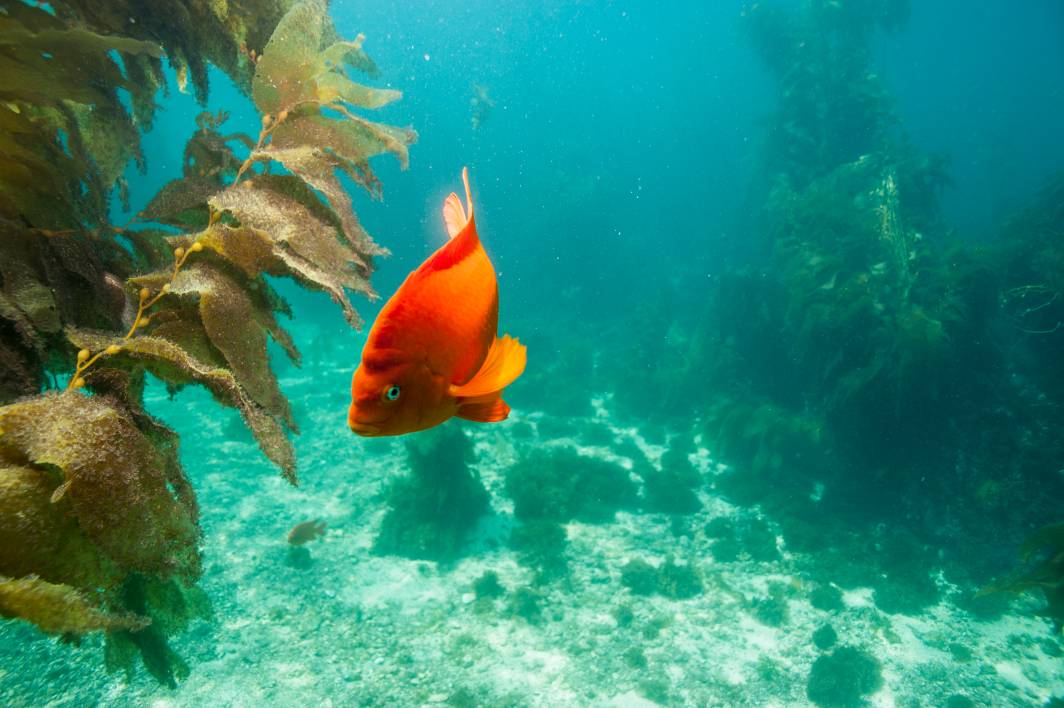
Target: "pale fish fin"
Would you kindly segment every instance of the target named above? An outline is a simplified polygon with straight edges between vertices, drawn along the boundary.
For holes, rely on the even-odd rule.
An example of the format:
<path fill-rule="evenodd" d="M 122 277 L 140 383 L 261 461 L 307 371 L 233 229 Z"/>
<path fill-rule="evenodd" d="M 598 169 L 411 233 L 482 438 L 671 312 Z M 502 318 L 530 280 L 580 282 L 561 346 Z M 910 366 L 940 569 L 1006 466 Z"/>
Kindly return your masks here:
<path fill-rule="evenodd" d="M 503 421 L 509 416 L 510 408 L 499 396 L 490 400 L 481 402 L 460 404 L 456 416 L 460 418 L 476 422 L 490 423 Z"/>
<path fill-rule="evenodd" d="M 525 369 L 527 357 L 526 348 L 515 338 L 505 335 L 501 338 L 496 337 L 479 371 L 467 382 L 459 386 L 452 385 L 449 390 L 450 395 L 459 398 L 474 398 L 500 392 L 520 376 Z"/>

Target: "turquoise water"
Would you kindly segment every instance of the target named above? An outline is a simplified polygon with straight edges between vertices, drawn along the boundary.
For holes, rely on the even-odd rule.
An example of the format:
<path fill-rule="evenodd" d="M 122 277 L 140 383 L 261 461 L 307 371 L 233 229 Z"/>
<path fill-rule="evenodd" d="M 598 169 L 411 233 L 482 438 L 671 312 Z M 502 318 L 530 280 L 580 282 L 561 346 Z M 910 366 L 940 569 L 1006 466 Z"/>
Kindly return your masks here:
<path fill-rule="evenodd" d="M 405 94 L 373 118 L 419 131 L 406 172 L 387 156 L 373 164 L 385 187 L 381 203 L 352 188 L 360 220 L 393 255 L 378 261 L 373 283 L 383 300 L 355 302 L 368 323 L 406 276 L 446 238 L 439 207 L 469 165 L 480 234 L 499 275 L 501 329 L 529 345 L 529 369 L 507 392 L 511 419 L 491 426 L 453 420 L 436 430 L 395 439 L 357 439 L 345 425 L 351 379 L 364 341 L 326 296 L 276 281 L 295 314 L 288 327 L 305 359 L 297 368 L 271 343 L 271 360 L 297 420 L 298 488 L 282 480 L 238 418 L 196 386 L 172 394 L 153 378 L 145 395 L 148 410 L 181 435 L 180 457 L 202 507 L 203 588 L 214 609 L 169 640 L 190 670 L 174 689 L 159 685 L 146 671 L 106 673 L 98 633 L 68 645 L 16 621 L 0 625 L 0 703 L 7 705 L 380 705 L 384 706 L 1051 705 L 1064 692 L 1059 563 L 1038 576 L 1040 588 L 1020 588 L 1022 544 L 1036 529 L 1062 520 L 1064 299 L 1064 182 L 1064 16 L 1058 4 L 868 2 L 678 3 L 666 9 L 638 3 L 333 3 L 330 12 L 341 36 L 363 33 L 385 84 Z M 144 142 L 148 173 L 127 172 L 134 211 L 178 172 L 199 104 L 177 91 L 172 89 Z M 258 113 L 221 72 L 212 69 L 208 109 L 232 112 L 226 129 L 258 132 Z M 290 528 L 309 519 L 326 523 L 325 534 L 300 547 L 287 542 Z"/>

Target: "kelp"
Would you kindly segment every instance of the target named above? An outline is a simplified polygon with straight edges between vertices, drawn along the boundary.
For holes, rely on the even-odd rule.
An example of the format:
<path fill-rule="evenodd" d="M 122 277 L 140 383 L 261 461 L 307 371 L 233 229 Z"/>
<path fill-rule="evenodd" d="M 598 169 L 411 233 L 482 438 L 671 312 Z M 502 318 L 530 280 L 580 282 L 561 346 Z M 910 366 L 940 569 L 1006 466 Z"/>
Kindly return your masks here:
<path fill-rule="evenodd" d="M 98 630 L 117 631 L 140 631 L 149 624 L 147 619 L 129 615 L 113 615 L 99 609 L 76 590 L 68 586 L 50 583 L 33 576 L 16 579 L 0 576 L 0 617 L 31 621 L 43 631 L 54 634 L 82 634 Z"/>
<path fill-rule="evenodd" d="M 906 13 L 900 3 L 864 0 L 842 3 L 808 0 L 796 7 L 764 2 L 747 8 L 742 22 L 778 83 L 779 99 L 752 192 L 761 207 L 752 221 L 748 260 L 705 280 L 660 289 L 659 301 L 642 304 L 638 321 L 667 323 L 657 335 L 633 341 L 623 329 L 616 338 L 624 354 L 598 366 L 616 377 L 640 371 L 646 386 L 618 388 L 606 404 L 696 437 L 728 468 L 711 478 L 714 491 L 742 505 L 757 505 L 779 526 L 788 546 L 850 563 L 855 579 L 877 587 L 877 604 L 910 610 L 934 600 L 928 570 L 942 570 L 959 586 L 977 587 L 1011 561 L 1005 540 L 1059 517 L 1061 444 L 1064 296 L 1059 296 L 1064 265 L 1064 179 L 1053 178 L 1034 203 L 1005 224 L 1002 242 L 985 248 L 956 242 L 938 207 L 938 195 L 949 182 L 944 159 L 920 154 L 901 134 L 891 100 L 872 62 L 871 37 L 879 28 L 896 29 Z M 868 548 L 878 531 L 912 537 L 912 547 L 938 549 L 887 563 Z M 688 293 L 706 293 L 700 303 L 681 300 Z"/>
<path fill-rule="evenodd" d="M 390 152 L 405 167 L 414 132 L 370 122 L 356 113 L 399 99 L 400 93 L 352 82 L 348 69 L 377 74 L 359 39 L 346 43 L 337 37 L 321 1 L 178 0 L 159 6 L 134 0 L 57 0 L 46 7 L 0 0 L 0 405 L 0 614 L 30 620 L 46 631 L 68 634 L 105 630 L 107 667 L 130 671 L 137 656 L 158 681 L 173 687 L 189 670 L 166 639 L 209 611 L 196 582 L 201 573 L 196 499 L 177 459 L 178 436 L 143 410 L 145 373 L 157 375 L 171 388 L 203 384 L 221 404 L 237 409 L 266 455 L 294 485 L 297 465 L 288 433 L 297 432 L 296 420 L 269 364 L 267 341 L 273 339 L 298 365 L 299 353 L 277 316 L 293 314 L 266 277 L 292 277 L 302 285 L 330 293 L 353 325 L 361 324 L 348 293 L 374 294 L 369 282 L 374 257 L 385 253 L 362 228 L 340 180 L 344 173 L 378 199 L 382 186 L 368 165 L 371 157 Z M 151 125 L 159 89 L 165 89 L 163 58 L 176 70 L 179 91 L 190 82 L 201 103 L 207 98 L 207 66 L 213 62 L 251 96 L 264 117 L 258 138 L 223 131 L 227 112 L 201 113 L 185 149 L 181 173 L 121 227 L 109 223 L 110 198 L 128 199 L 123 174 L 131 160 L 144 167 L 139 135 Z M 65 392 L 59 389 L 58 375 L 70 374 Z"/>
<path fill-rule="evenodd" d="M 103 554 L 121 568 L 193 579 L 200 574 L 196 510 L 170 491 L 169 480 L 177 466 L 176 451 L 171 450 L 169 459 L 142 433 L 127 414 L 98 397 L 88 397 L 74 391 L 42 395 L 0 408 L 0 448 L 5 459 L 45 471 L 58 470 L 62 476 L 51 495 L 51 501 L 69 500 L 71 513 L 77 520 L 79 529 Z"/>
<path fill-rule="evenodd" d="M 128 602 L 124 589 L 132 577 L 149 579 L 153 583 L 193 584 L 200 576 L 198 509 L 177 459 L 176 447 L 168 442 L 165 427 L 145 424 L 120 401 L 71 391 L 32 397 L 0 408 L 0 616 L 30 621 L 46 632 L 71 635 L 101 630 L 134 638 L 143 651 L 131 653 L 130 660 L 140 655 L 150 668 L 155 657 L 143 648 L 167 647 L 166 638 L 177 630 L 151 624 L 161 608 Z"/>
<path fill-rule="evenodd" d="M 1042 527 L 1029 536 L 1020 547 L 1020 569 L 1011 576 L 987 587 L 982 593 L 1004 592 L 1019 593 L 1041 590 L 1046 600 L 1044 614 L 1052 620 L 1054 633 L 1059 634 L 1064 626 L 1064 523 L 1056 523 Z"/>
<path fill-rule="evenodd" d="M 800 187 L 840 165 L 889 147 L 894 119 L 890 111 L 890 98 L 880 78 L 871 65 L 870 39 L 877 26 L 895 30 L 904 26 L 908 13 L 906 0 L 857 0 L 853 2 L 831 2 L 827 0 L 805 0 L 798 11 L 787 10 L 778 3 L 755 3 L 742 11 L 742 24 L 768 67 L 777 76 L 779 105 L 770 127 L 765 159 L 795 185 Z"/>
<path fill-rule="evenodd" d="M 163 579 L 132 574 L 117 593 L 120 604 L 148 620 L 145 626 L 135 629 L 121 628 L 108 632 L 105 641 L 105 666 L 108 672 L 124 671 L 128 679 L 132 677 L 134 661 L 139 656 L 148 672 L 162 684 L 172 688 L 191 673 L 188 665 L 168 644 L 167 637 L 184 632 L 193 619 L 211 619 L 214 613 L 209 600 L 203 591 L 174 579 Z"/>

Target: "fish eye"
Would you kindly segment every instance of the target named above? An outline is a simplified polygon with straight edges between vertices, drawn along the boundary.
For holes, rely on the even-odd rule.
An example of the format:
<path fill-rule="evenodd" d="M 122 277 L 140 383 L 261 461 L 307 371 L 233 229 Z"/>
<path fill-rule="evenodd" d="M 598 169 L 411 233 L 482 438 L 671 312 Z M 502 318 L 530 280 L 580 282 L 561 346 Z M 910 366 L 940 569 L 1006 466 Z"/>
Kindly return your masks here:
<path fill-rule="evenodd" d="M 382 400 L 389 401 L 395 401 L 399 399 L 401 392 L 401 388 L 397 385 L 393 384 L 382 391 Z"/>

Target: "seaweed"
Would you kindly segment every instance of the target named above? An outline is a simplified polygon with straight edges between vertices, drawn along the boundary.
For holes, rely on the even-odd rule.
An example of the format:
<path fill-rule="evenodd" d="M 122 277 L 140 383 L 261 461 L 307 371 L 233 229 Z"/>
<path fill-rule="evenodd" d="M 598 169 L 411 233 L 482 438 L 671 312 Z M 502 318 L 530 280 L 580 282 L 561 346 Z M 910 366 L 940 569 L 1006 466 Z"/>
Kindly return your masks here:
<path fill-rule="evenodd" d="M 535 571 L 535 584 L 544 585 L 567 576 L 569 572 L 567 553 L 568 541 L 565 529 L 557 522 L 542 520 L 532 520 L 521 523 L 512 530 L 509 541 L 510 548 L 516 553 L 519 563 Z"/>
<path fill-rule="evenodd" d="M 836 644 L 838 636 L 834 628 L 829 624 L 825 624 L 815 630 L 812 636 L 813 643 L 820 651 L 826 651 Z"/>
<path fill-rule="evenodd" d="M 482 515 L 490 511 L 489 496 L 472 465 L 474 459 L 472 442 L 459 427 L 443 426 L 414 437 L 407 444 L 407 465 L 410 473 L 393 481 L 384 495 L 389 509 L 382 522 L 373 547 L 374 553 L 437 561 L 452 561 L 460 556 L 466 539 Z"/>
<path fill-rule="evenodd" d="M 635 596 L 646 596 L 657 594 L 673 599 L 689 599 L 702 593 L 703 585 L 700 575 L 692 564 L 678 564 L 670 556 L 659 568 L 640 558 L 632 559 L 621 568 L 621 584 Z"/>
<path fill-rule="evenodd" d="M 650 511 L 679 515 L 687 515 L 695 513 L 702 507 L 696 492 L 702 481 L 698 472 L 690 462 L 688 458 L 689 447 L 673 442 L 663 456 L 660 469 L 647 465 L 638 469 L 644 481 L 644 506 Z"/>
<path fill-rule="evenodd" d="M 819 706 L 857 706 L 862 704 L 862 698 L 878 690 L 883 684 L 881 664 L 875 657 L 856 647 L 846 646 L 834 650 L 831 654 L 818 657 L 813 664 L 807 681 L 807 695 L 810 701 Z"/>
<path fill-rule="evenodd" d="M 1061 494 L 1059 429 L 1064 382 L 1058 364 L 1064 349 L 1064 297 L 1060 297 L 1064 179 L 1053 177 L 1034 202 L 1003 225 L 1001 242 L 988 247 L 955 242 L 939 210 L 939 196 L 949 183 L 946 159 L 922 154 L 904 137 L 869 48 L 875 32 L 900 28 L 907 12 L 897 3 L 868 0 L 850 3 L 759 3 L 745 9 L 742 24 L 777 83 L 778 100 L 752 193 L 757 209 L 747 255 L 716 276 L 700 307 L 670 307 L 685 288 L 674 287 L 646 306 L 650 318 L 666 322 L 660 335 L 632 345 L 616 367 L 658 373 L 662 364 L 675 381 L 652 381 L 643 391 L 625 392 L 615 401 L 624 409 L 647 411 L 694 436 L 729 468 L 712 478 L 713 491 L 741 506 L 757 507 L 780 528 L 790 550 L 817 554 L 798 561 L 824 571 L 833 563 L 845 577 L 823 576 L 825 581 L 874 586 L 879 606 L 912 614 L 938 601 L 936 570 L 968 589 L 980 587 L 1010 561 L 1001 538 L 1017 539 L 1025 529 L 1053 521 Z M 730 562 L 741 557 L 744 541 L 731 532 L 713 540 L 713 557 Z M 915 552 L 890 558 L 873 544 L 897 536 Z M 683 391 L 659 417 L 653 396 L 667 389 Z M 697 322 L 679 319 L 671 310 L 701 313 Z M 764 560 L 779 557 L 761 533 Z"/>
<path fill-rule="evenodd" d="M 271 339 L 298 365 L 299 352 L 276 316 L 293 314 L 267 278 L 290 276 L 305 287 L 327 291 L 356 328 L 360 323 L 347 292 L 375 296 L 369 283 L 374 257 L 387 253 L 361 227 L 338 177 L 345 173 L 377 199 L 382 189 L 368 162 L 376 155 L 392 153 L 404 167 L 415 132 L 374 123 L 358 114 L 399 98 L 400 94 L 352 82 L 347 70 L 377 74 L 359 39 L 346 43 L 336 35 L 321 0 L 270 0 L 261 3 L 178 0 L 158 7 L 135 0 L 58 0 L 47 5 L 0 2 L 0 388 L 0 576 L 4 576 L 4 616 L 29 619 L 45 630 L 68 634 L 108 629 L 107 665 L 129 669 L 138 654 L 156 679 L 172 687 L 187 671 L 166 641 L 199 613 L 200 537 L 195 493 L 177 461 L 177 436 L 142 408 L 145 374 L 156 374 L 172 390 L 193 383 L 205 386 L 220 403 L 237 409 L 266 455 L 294 485 L 297 465 L 289 434 L 298 432 L 291 406 L 281 391 L 266 353 Z M 181 92 L 190 82 L 201 104 L 207 99 L 207 65 L 214 63 L 250 95 L 263 117 L 259 137 L 222 132 L 228 113 L 201 113 L 185 149 L 181 174 L 120 227 L 108 221 L 113 196 L 128 204 L 123 172 L 131 161 L 144 168 L 140 134 L 151 126 L 158 90 L 165 88 L 162 59 L 174 67 Z"/>
<path fill-rule="evenodd" d="M 514 500 L 514 514 L 520 520 L 540 520 L 560 522 L 575 520 L 593 523 L 601 523 L 611 520 L 617 511 L 634 506 L 636 495 L 635 487 L 625 469 L 613 463 L 582 455 L 569 448 L 558 448 L 544 451 L 536 449 L 522 457 L 505 472 L 506 493 Z"/>
<path fill-rule="evenodd" d="M 1056 523 L 1042 527 L 1029 536 L 1022 545 L 1020 551 L 1021 556 L 1020 569 L 1008 577 L 990 585 L 982 591 L 981 595 L 1000 592 L 1019 593 L 1037 590 L 1042 590 L 1046 603 L 1042 613 L 1051 620 L 1054 634 L 1059 634 L 1064 626 L 1064 523 Z"/>
<path fill-rule="evenodd" d="M 782 582 L 769 582 L 768 592 L 766 596 L 755 598 L 751 603 L 752 613 L 756 619 L 767 626 L 780 628 L 790 620 L 790 611 L 787 596 L 787 587 Z"/>

